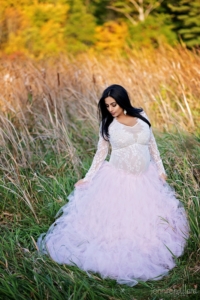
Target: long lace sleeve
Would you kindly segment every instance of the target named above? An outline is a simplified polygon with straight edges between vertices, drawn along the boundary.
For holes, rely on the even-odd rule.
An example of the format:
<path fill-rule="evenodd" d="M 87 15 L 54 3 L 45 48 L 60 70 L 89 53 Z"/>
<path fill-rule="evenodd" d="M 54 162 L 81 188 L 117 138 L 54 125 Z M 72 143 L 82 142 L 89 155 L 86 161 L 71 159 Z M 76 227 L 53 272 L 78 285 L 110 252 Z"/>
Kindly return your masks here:
<path fill-rule="evenodd" d="M 99 142 L 98 140 L 97 150 L 95 155 L 91 166 L 83 179 L 83 181 L 90 181 L 94 176 L 101 166 L 103 162 L 106 158 L 108 153 L 109 146 L 109 142 L 104 140 L 99 130 Z"/>
<path fill-rule="evenodd" d="M 150 129 L 150 133 L 149 148 L 150 154 L 157 167 L 158 173 L 160 176 L 163 172 L 163 174 L 166 174 L 162 161 L 161 156 L 160 158 L 160 153 L 158 149 L 156 141 L 151 127 Z M 149 119 L 145 112 L 143 110 L 142 114 L 145 118 L 149 120 Z"/>
<path fill-rule="evenodd" d="M 164 174 L 166 174 L 163 164 L 161 159 L 159 150 L 158 149 L 154 135 L 152 131 L 152 129 L 150 129 L 151 132 L 149 144 L 149 149 L 151 156 L 155 163 L 156 164 L 159 175 Z"/>

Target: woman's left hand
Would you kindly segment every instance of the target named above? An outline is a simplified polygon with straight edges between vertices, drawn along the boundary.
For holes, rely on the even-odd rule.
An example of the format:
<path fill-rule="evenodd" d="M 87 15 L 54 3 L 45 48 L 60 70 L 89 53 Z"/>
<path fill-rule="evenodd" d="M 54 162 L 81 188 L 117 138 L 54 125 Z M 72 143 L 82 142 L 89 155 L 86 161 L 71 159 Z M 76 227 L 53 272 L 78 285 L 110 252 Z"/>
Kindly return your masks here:
<path fill-rule="evenodd" d="M 160 175 L 160 178 L 165 181 L 167 180 L 167 175 L 163 173 Z"/>
<path fill-rule="evenodd" d="M 87 182 L 82 179 L 78 180 L 74 185 L 76 187 L 82 185 L 83 185 Z"/>

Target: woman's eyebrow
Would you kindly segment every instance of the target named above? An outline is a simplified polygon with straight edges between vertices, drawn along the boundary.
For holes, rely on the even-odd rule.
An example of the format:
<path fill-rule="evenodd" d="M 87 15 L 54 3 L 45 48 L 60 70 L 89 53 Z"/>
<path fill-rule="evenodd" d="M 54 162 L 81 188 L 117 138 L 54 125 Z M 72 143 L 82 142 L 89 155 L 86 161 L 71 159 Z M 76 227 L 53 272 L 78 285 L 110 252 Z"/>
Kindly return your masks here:
<path fill-rule="evenodd" d="M 111 102 L 113 103 L 109 103 L 112 104 L 116 104 L 116 102 Z M 108 104 L 106 103 L 106 105 L 110 105 Z"/>

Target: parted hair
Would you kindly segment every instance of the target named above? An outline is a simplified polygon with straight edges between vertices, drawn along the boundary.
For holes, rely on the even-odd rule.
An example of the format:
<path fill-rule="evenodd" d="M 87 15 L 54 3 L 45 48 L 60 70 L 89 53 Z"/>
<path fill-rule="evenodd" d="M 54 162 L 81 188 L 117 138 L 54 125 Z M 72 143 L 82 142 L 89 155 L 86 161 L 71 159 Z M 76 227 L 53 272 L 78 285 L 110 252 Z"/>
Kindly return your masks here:
<path fill-rule="evenodd" d="M 110 97 L 112 97 L 122 109 L 126 110 L 128 116 L 129 115 L 138 118 L 142 120 L 148 124 L 151 127 L 150 123 L 145 117 L 141 115 L 141 112 L 143 112 L 143 108 L 136 108 L 131 105 L 131 102 L 129 96 L 127 92 L 122 86 L 115 84 L 113 84 L 106 88 L 103 92 L 98 104 L 99 116 L 99 118 L 101 122 L 101 128 L 100 130 L 103 137 L 107 142 L 109 139 L 109 134 L 108 129 L 114 118 L 110 113 L 107 108 L 105 102 L 105 98 Z"/>

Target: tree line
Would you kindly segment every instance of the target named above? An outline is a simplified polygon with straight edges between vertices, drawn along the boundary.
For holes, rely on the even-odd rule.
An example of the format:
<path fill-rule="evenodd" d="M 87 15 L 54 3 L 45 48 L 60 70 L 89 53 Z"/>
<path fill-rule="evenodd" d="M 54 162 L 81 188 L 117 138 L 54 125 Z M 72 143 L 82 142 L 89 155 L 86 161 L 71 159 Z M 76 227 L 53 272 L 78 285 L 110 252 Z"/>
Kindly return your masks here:
<path fill-rule="evenodd" d="M 194 0 L 193 1 L 181 0 L 98 0 L 1 0 L 0 13 L 0 52 L 9 54 L 12 53 L 22 53 L 34 57 L 43 57 L 47 55 L 62 53 L 69 53 L 74 54 L 87 51 L 94 52 L 103 52 L 111 54 L 120 51 L 125 53 L 127 49 L 139 49 L 143 47 L 149 48 L 154 47 L 158 47 L 162 44 L 169 44 L 174 47 L 179 43 L 189 48 L 198 48 L 200 45 L 200 0 Z"/>

